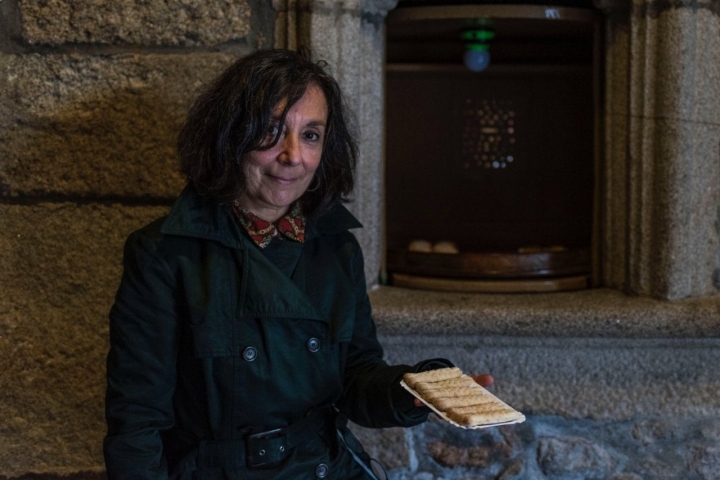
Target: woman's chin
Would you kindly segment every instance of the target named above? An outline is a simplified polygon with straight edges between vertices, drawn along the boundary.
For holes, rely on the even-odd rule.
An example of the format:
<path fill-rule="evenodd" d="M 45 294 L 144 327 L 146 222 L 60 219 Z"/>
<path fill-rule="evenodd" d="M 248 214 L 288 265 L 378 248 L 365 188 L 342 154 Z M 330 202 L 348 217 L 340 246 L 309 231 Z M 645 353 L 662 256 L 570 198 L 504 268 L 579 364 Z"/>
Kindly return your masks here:
<path fill-rule="evenodd" d="M 266 199 L 264 203 L 269 210 L 274 210 L 280 214 L 284 214 L 289 208 L 299 197 L 295 195 L 280 195 L 278 196 L 273 196 Z"/>
<path fill-rule="evenodd" d="M 290 207 L 299 196 L 286 196 L 279 198 L 275 199 L 272 203 L 276 208 L 281 209 L 286 209 Z"/>

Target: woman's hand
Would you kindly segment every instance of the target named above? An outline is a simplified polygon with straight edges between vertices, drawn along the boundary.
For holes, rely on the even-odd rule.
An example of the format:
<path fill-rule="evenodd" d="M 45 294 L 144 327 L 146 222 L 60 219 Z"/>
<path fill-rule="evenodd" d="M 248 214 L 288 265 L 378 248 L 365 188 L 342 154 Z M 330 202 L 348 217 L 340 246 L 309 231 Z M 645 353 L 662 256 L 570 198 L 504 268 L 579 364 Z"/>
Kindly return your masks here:
<path fill-rule="evenodd" d="M 470 377 L 478 384 L 483 387 L 489 387 L 494 383 L 494 379 L 492 375 L 488 374 L 484 374 L 480 375 L 471 375 Z M 415 398 L 414 400 L 414 404 L 417 408 L 423 406 L 423 403 L 419 399 Z"/>

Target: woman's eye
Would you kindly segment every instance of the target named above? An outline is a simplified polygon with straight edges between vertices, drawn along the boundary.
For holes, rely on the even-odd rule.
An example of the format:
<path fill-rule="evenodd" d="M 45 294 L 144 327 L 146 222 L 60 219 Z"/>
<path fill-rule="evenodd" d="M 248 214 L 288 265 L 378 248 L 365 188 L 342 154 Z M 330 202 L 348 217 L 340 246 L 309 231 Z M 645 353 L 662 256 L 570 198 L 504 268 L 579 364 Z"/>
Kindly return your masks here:
<path fill-rule="evenodd" d="M 305 135 L 306 139 L 314 142 L 318 141 L 321 139 L 320 134 L 319 134 L 315 132 L 307 132 Z"/>
<path fill-rule="evenodd" d="M 270 125 L 267 132 L 268 136 L 272 137 L 276 137 L 278 133 L 279 129 L 277 125 Z"/>

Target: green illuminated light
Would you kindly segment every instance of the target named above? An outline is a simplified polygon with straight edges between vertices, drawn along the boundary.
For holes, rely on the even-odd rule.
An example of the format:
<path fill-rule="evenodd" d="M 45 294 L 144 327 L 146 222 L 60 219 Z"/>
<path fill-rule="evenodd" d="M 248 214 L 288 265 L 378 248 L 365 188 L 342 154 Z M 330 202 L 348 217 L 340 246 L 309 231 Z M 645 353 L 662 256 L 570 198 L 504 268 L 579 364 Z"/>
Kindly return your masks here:
<path fill-rule="evenodd" d="M 491 30 L 469 30 L 462 32 L 462 40 L 471 41 L 477 41 L 484 42 L 489 41 L 495 38 L 495 32 Z"/>
<path fill-rule="evenodd" d="M 470 44 L 466 44 L 466 50 L 475 51 L 486 51 L 489 49 L 489 45 L 485 44 L 480 44 L 472 43 Z"/>

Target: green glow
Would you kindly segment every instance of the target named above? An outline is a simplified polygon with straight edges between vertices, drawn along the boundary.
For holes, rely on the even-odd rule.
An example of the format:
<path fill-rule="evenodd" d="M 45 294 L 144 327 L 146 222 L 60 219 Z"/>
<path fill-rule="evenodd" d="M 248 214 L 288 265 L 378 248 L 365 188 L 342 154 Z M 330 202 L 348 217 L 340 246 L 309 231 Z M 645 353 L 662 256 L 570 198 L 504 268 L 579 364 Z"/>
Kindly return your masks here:
<path fill-rule="evenodd" d="M 495 38 L 495 32 L 491 30 L 469 30 L 462 32 L 462 40 L 471 41 L 481 41 L 479 42 L 489 41 Z"/>
<path fill-rule="evenodd" d="M 467 50 L 476 51 L 486 51 L 489 49 L 489 45 L 485 44 L 478 44 L 472 43 L 474 44 L 467 44 L 466 47 Z"/>

